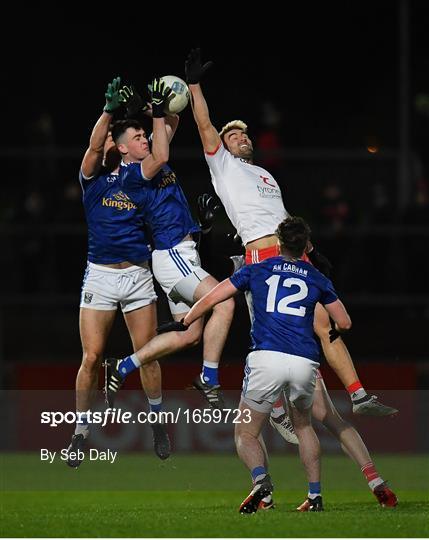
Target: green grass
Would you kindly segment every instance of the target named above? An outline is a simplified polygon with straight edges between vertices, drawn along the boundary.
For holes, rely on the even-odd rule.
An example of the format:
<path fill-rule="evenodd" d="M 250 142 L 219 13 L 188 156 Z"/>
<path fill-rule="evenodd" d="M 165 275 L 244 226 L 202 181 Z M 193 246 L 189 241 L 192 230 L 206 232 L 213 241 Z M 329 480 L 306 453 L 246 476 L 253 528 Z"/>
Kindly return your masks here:
<path fill-rule="evenodd" d="M 248 492 L 250 486 L 247 472 L 235 456 L 176 456 L 163 463 L 151 456 L 134 454 L 121 455 L 113 465 L 97 462 L 83 463 L 78 470 L 73 470 L 57 459 L 52 465 L 41 463 L 37 454 L 2 454 L 1 458 L 1 536 L 20 537 L 278 537 L 421 537 L 429 536 L 429 456 L 376 456 L 376 463 L 381 473 L 389 480 L 400 500 L 397 509 L 381 509 L 368 489 L 358 468 L 347 458 L 340 456 L 323 456 L 323 479 L 325 512 L 321 514 L 299 514 L 294 508 L 305 499 L 306 485 L 302 468 L 296 456 L 273 456 L 271 463 L 271 473 L 275 483 L 276 510 L 245 516 L 237 514 L 238 505 Z"/>

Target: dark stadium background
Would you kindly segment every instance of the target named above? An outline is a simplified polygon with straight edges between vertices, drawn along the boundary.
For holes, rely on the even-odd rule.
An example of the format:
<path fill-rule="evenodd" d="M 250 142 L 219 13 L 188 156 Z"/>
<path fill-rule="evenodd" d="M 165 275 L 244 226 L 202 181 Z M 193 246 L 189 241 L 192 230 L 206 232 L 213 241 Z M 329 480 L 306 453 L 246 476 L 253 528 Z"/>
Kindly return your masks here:
<path fill-rule="evenodd" d="M 183 63 L 191 46 L 201 45 L 204 58 L 216 62 L 203 83 L 213 122 L 219 127 L 237 117 L 248 123 L 253 141 L 261 146 L 256 159 L 278 178 L 287 210 L 310 221 L 315 245 L 334 262 L 333 280 L 352 317 L 354 326 L 346 341 L 366 387 L 390 392 L 389 399 L 394 401 L 395 392 L 427 389 L 429 377 L 429 97 L 428 3 L 402 0 L 319 2 L 308 2 L 227 7 L 213 4 L 188 7 L 182 18 L 167 6 L 120 6 L 115 10 L 102 5 L 94 16 L 68 5 L 45 12 L 32 8 L 5 23 L 11 34 L 2 38 L 2 142 L 0 148 L 3 178 L 0 211 L 1 230 L 0 359 L 2 387 L 10 389 L 72 389 L 81 354 L 78 327 L 79 294 L 86 261 L 86 229 L 77 176 L 92 127 L 102 110 L 107 83 L 118 74 L 142 91 L 154 75 L 173 74 L 184 77 Z M 198 195 L 212 188 L 191 111 L 188 107 L 182 115 L 181 125 L 172 146 L 171 159 L 193 209 Z M 228 256 L 240 250 L 228 238 L 233 229 L 222 212 L 211 234 L 202 241 L 201 252 L 204 266 L 220 279 L 229 275 Z M 240 297 L 223 361 L 238 375 L 248 347 L 248 314 Z M 180 390 L 197 369 L 202 354 L 199 347 L 163 361 L 166 387 Z M 108 346 L 107 355 L 123 355 L 131 350 L 120 312 Z M 160 300 L 159 321 L 169 318 L 164 300 Z M 413 449 L 428 450 L 428 441 L 421 436 Z M 330 371 L 324 369 L 331 386 L 341 388 Z"/>

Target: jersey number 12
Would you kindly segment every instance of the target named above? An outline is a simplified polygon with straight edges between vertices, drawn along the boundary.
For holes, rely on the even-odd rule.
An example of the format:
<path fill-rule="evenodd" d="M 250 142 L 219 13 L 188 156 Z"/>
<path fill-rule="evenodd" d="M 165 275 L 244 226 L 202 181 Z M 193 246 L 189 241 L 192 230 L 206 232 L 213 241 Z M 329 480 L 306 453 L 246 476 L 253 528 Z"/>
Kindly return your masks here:
<path fill-rule="evenodd" d="M 307 297 L 308 293 L 308 288 L 306 282 L 297 278 L 286 278 L 283 282 L 282 286 L 288 288 L 295 286 L 299 286 L 299 291 L 293 294 L 290 294 L 279 300 L 277 307 L 277 312 L 301 317 L 305 317 L 306 309 L 304 306 L 296 307 L 290 307 L 291 303 L 300 301 Z M 278 288 L 281 277 L 278 275 L 273 275 L 265 281 L 269 287 L 267 298 L 266 309 L 267 312 L 272 312 L 276 311 L 276 307 L 275 305 Z"/>

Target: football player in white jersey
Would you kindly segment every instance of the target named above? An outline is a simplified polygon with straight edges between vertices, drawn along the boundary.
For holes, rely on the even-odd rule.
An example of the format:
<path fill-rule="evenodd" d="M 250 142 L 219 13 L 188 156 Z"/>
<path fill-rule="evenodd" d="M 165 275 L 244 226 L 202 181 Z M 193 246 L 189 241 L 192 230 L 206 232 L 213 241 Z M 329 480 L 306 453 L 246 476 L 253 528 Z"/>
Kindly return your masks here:
<path fill-rule="evenodd" d="M 287 216 L 280 189 L 276 181 L 269 172 L 253 163 L 253 145 L 247 133 L 247 125 L 239 120 L 228 122 L 219 134 L 211 122 L 207 105 L 198 80 L 210 64 L 201 65 L 200 53 L 198 49 L 191 52 L 186 63 L 186 73 L 192 97 L 193 111 L 203 145 L 214 188 L 225 208 L 227 214 L 242 240 L 246 250 L 246 263 L 255 263 L 278 253 L 275 231 L 278 224 Z M 394 414 L 396 410 L 381 404 L 372 396 L 368 396 L 360 383 L 348 351 L 340 337 L 332 335 L 329 317 L 326 311 L 319 305 L 316 312 L 315 323 L 315 330 L 321 341 L 325 357 L 350 393 L 355 413 L 378 415 Z"/>
<path fill-rule="evenodd" d="M 185 64 L 186 79 L 191 93 L 191 104 L 215 190 L 225 208 L 227 214 L 242 240 L 246 250 L 246 264 L 254 263 L 279 254 L 275 232 L 278 225 L 287 215 L 278 184 L 269 172 L 253 163 L 253 145 L 247 134 L 247 125 L 239 120 L 227 123 L 219 134 L 211 122 L 208 107 L 199 83 L 205 71 L 210 67 L 211 63 L 202 64 L 200 50 L 195 49 L 190 52 Z M 382 416 L 394 414 L 397 410 L 380 403 L 375 396 L 369 396 L 360 383 L 350 355 L 342 339 L 332 330 L 328 314 L 319 303 L 315 310 L 314 329 L 321 342 L 324 355 L 331 366 L 349 392 L 355 413 Z M 357 431 L 343 420 L 335 409 L 326 391 L 321 376 L 317 381 L 314 404 L 314 410 L 322 421 L 347 449 L 347 453 L 359 464 L 368 481 L 367 464 L 373 465 L 367 450 Z M 280 404 L 276 404 L 277 414 L 272 423 L 287 440 L 291 439 L 290 429 L 283 429 L 291 424 Z M 371 486 L 381 505 L 382 500 Z"/>

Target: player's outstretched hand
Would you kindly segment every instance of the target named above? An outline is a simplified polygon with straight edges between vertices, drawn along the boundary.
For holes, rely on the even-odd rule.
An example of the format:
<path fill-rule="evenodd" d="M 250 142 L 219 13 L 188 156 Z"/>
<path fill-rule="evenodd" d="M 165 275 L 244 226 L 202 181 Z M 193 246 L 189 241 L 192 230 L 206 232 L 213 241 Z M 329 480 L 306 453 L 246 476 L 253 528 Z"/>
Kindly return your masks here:
<path fill-rule="evenodd" d="M 198 218 L 201 229 L 203 234 L 208 233 L 212 228 L 215 216 L 221 207 L 217 200 L 211 195 L 207 193 L 198 196 L 197 202 L 198 210 Z"/>
<path fill-rule="evenodd" d="M 201 58 L 201 49 L 199 48 L 191 49 L 185 62 L 185 70 L 186 82 L 189 84 L 198 84 L 201 80 L 205 72 L 213 65 L 213 61 L 209 61 L 202 65 Z"/>
<path fill-rule="evenodd" d="M 180 321 L 171 321 L 161 324 L 157 329 L 157 334 L 161 334 L 173 331 L 186 331 L 189 327 L 184 324 L 183 323 L 183 319 Z"/>
<path fill-rule="evenodd" d="M 155 78 L 152 83 L 151 97 L 152 113 L 152 118 L 162 118 L 166 116 L 166 114 L 164 111 L 164 107 L 172 93 L 172 90 L 159 78 Z"/>
<path fill-rule="evenodd" d="M 126 111 L 126 118 L 131 118 L 142 112 L 143 108 L 143 101 L 141 97 L 132 84 L 122 86 L 119 91 L 121 104 L 125 107 Z"/>
<path fill-rule="evenodd" d="M 314 267 L 327 277 L 329 278 L 332 272 L 333 266 L 329 259 L 318 251 L 313 246 L 311 251 L 307 252 L 307 255 Z"/>
<path fill-rule="evenodd" d="M 109 114 L 113 114 L 121 105 L 119 89 L 120 90 L 121 77 L 115 77 L 111 83 L 109 83 L 105 94 L 106 102 L 103 110 Z"/>

